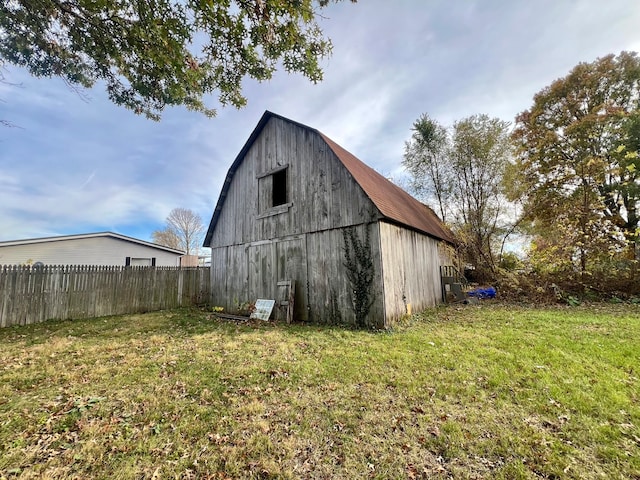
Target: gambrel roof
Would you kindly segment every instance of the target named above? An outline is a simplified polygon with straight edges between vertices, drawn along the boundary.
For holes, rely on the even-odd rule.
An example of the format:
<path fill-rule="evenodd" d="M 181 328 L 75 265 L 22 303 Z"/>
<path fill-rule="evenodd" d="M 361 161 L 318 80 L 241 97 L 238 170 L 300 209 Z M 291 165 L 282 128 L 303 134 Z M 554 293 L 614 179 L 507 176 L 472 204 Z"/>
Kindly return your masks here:
<path fill-rule="evenodd" d="M 231 166 L 227 174 L 204 241 L 204 246 L 209 246 L 211 240 L 231 183 L 236 171 L 254 142 L 270 119 L 275 118 L 291 123 L 320 136 L 348 171 L 376 207 L 384 219 L 409 228 L 438 239 L 453 243 L 454 239 L 433 210 L 422 203 L 397 186 L 322 133 L 315 129 L 291 120 L 266 110 L 263 115 Z"/>

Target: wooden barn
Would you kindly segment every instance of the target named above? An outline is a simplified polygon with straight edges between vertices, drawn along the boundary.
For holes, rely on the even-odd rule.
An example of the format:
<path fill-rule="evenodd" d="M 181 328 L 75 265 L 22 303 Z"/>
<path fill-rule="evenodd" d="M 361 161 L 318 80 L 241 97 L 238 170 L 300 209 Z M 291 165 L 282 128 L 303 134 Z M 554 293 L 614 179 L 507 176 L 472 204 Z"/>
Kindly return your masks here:
<path fill-rule="evenodd" d="M 432 210 L 412 197 L 317 130 L 267 111 L 263 116 L 229 169 L 203 245 L 211 248 L 212 302 L 232 313 L 241 304 L 258 299 L 283 299 L 282 286 L 291 280 L 295 287 L 294 320 L 321 323 L 349 323 L 378 328 L 389 328 L 397 318 L 411 312 L 442 302 L 440 265 L 448 262 L 445 245 L 453 243 L 450 234 Z"/>

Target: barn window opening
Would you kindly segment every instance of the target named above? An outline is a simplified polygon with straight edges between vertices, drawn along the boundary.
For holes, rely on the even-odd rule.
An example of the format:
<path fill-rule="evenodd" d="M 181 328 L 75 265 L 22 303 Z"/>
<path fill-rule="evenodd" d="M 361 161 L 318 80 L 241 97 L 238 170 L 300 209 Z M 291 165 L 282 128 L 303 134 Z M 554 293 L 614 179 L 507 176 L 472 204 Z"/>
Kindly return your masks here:
<path fill-rule="evenodd" d="M 287 170 L 286 168 L 276 172 L 272 176 L 272 205 L 273 207 L 285 204 L 287 203 Z"/>
<path fill-rule="evenodd" d="M 257 174 L 258 208 L 259 213 L 257 218 L 264 218 L 286 212 L 292 205 L 291 197 L 292 193 L 289 183 L 288 175 L 289 165 L 285 164 Z"/>

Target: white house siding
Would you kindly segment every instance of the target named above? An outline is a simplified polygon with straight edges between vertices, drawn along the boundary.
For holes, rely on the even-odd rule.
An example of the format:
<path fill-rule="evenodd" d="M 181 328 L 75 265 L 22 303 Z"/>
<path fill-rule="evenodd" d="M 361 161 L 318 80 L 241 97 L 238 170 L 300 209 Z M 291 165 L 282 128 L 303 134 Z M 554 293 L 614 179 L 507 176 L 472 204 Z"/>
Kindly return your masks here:
<path fill-rule="evenodd" d="M 438 304 L 442 301 L 440 272 L 441 256 L 439 249 L 439 241 L 423 234 L 385 222 L 380 222 L 380 239 L 384 288 L 384 299 L 385 311 L 387 319 L 395 319 L 407 313 L 409 304 L 413 312 Z"/>
<path fill-rule="evenodd" d="M 156 259 L 155 266 L 177 266 L 180 255 L 163 250 L 112 237 L 93 237 L 89 238 L 52 240 L 44 242 L 5 246 L 0 246 L 0 265 L 17 265 L 29 263 L 41 262 L 46 265 L 93 265 L 104 266 L 108 265 L 123 266 L 126 262 L 126 256 L 135 259 Z"/>

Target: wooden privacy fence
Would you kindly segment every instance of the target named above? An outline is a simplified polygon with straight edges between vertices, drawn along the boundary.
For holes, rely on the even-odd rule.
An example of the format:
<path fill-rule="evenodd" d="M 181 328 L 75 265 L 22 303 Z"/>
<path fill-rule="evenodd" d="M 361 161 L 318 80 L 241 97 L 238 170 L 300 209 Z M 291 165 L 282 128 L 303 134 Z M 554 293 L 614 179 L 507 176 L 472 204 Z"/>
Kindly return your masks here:
<path fill-rule="evenodd" d="M 137 267 L 93 266 L 48 266 L 40 267 L 18 266 L 0 266 L 0 327 L 30 324 L 50 319 L 77 319 L 152 311 L 201 304 L 209 301 L 210 289 L 210 267 Z"/>

